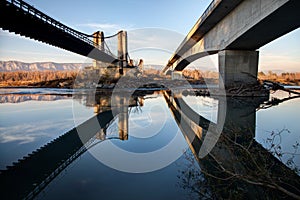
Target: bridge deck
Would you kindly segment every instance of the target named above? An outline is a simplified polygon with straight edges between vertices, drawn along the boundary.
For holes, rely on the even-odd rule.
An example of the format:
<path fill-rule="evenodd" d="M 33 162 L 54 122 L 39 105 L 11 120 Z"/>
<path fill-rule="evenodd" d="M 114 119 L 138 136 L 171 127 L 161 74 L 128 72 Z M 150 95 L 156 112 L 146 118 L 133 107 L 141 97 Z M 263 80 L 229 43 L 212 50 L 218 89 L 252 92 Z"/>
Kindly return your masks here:
<path fill-rule="evenodd" d="M 201 53 L 207 53 L 202 56 L 210 55 L 210 51 L 217 53 L 218 51 L 227 50 L 254 51 L 274 40 L 300 27 L 300 16 L 298 11 L 300 7 L 300 1 L 296 0 L 267 0 L 263 1 L 259 0 L 214 0 L 193 27 L 168 61 L 167 65 L 164 67 L 163 72 L 165 72 L 172 67 L 172 70 L 179 71 L 183 70 L 186 66 L 197 58 L 202 58 Z"/>
<path fill-rule="evenodd" d="M 166 67 L 170 66 L 187 51 L 193 46 L 208 32 L 220 21 L 235 8 L 238 4 L 242 2 L 242 0 L 228 1 L 217 0 L 213 0 L 211 3 L 189 32 L 185 38 L 181 43 L 172 56 L 169 61 Z"/>
<path fill-rule="evenodd" d="M 7 30 L 23 36 L 27 37 L 64 49 L 96 60 L 105 62 L 110 63 L 118 61 L 114 56 L 110 55 L 106 52 L 98 49 L 94 47 L 93 42 L 85 35 L 64 25 L 41 12 L 36 9 L 28 4 L 22 1 L 18 0 L 0 0 L 0 26 L 3 30 Z"/>

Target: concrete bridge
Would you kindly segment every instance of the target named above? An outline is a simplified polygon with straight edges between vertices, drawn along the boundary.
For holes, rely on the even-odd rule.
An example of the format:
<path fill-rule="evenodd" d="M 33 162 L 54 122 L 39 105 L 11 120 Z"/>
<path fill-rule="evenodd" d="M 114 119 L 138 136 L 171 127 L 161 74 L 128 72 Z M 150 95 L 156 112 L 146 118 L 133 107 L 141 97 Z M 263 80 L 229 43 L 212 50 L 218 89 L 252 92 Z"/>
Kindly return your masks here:
<path fill-rule="evenodd" d="M 170 70 L 176 73 L 181 71 L 192 62 L 202 57 L 218 53 L 220 78 L 222 78 L 226 88 L 241 84 L 255 84 L 257 75 L 259 54 L 257 49 L 291 31 L 297 29 L 300 25 L 300 17 L 299 13 L 300 7 L 300 1 L 296 0 L 213 0 L 212 2 L 190 31 L 172 56 L 163 70 L 164 73 Z"/>
<path fill-rule="evenodd" d="M 263 98 L 254 98 L 250 100 L 243 98 L 233 98 L 219 97 L 217 124 L 206 119 L 191 109 L 185 102 L 182 97 L 181 93 L 173 94 L 164 91 L 164 96 L 175 119 L 199 164 L 205 180 L 204 185 L 209 185 L 212 194 L 216 195 L 217 199 L 235 198 L 229 191 L 241 190 L 239 198 L 253 199 L 268 198 L 278 198 L 288 195 L 281 191 L 287 191 L 291 192 L 291 197 L 299 196 L 300 192 L 296 189 L 300 187 L 300 177 L 292 170 L 287 167 L 275 157 L 260 144 L 255 141 L 256 109 L 267 99 Z M 191 184 L 199 180 L 188 180 Z M 196 187 L 202 187 L 198 182 Z M 200 188 L 193 188 L 196 192 Z M 202 180 L 202 177 L 193 178 Z M 222 128 L 220 124 L 224 123 Z M 184 187 L 193 187 L 187 185 Z M 272 189 L 271 193 L 268 189 Z M 196 177 L 192 175 L 189 177 Z"/>

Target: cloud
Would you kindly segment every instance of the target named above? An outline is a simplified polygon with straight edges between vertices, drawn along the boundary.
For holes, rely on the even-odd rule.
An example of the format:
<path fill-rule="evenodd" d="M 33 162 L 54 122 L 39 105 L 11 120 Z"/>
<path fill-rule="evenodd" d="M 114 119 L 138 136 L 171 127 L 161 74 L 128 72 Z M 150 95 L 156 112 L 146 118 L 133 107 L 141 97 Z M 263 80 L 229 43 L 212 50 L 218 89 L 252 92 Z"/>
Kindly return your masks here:
<path fill-rule="evenodd" d="M 75 26 L 82 27 L 83 27 L 91 29 L 95 31 L 96 30 L 100 30 L 104 32 L 106 34 L 114 34 L 121 30 L 128 30 L 133 28 L 133 25 L 123 25 L 108 23 L 87 23 L 83 24 L 78 24 Z"/>
<path fill-rule="evenodd" d="M 94 23 L 89 23 L 85 24 L 79 24 L 78 26 L 93 28 L 98 29 L 117 29 L 120 27 L 116 24 L 110 24 L 106 23 L 108 24 Z"/>
<path fill-rule="evenodd" d="M 0 127 L 0 143 L 16 142 L 19 141 L 19 144 L 23 144 L 33 142 L 37 139 L 44 137 L 51 138 L 56 134 L 53 134 L 53 122 L 46 121 L 42 121 L 42 122 L 26 124 L 21 124 L 9 127 Z M 59 128 L 55 130 L 62 133 L 67 130 L 74 125 L 73 119 L 67 119 L 68 122 L 64 121 L 65 122 L 55 122 L 57 128 L 58 126 Z"/>
<path fill-rule="evenodd" d="M 262 52 L 259 59 L 259 70 L 272 70 L 291 71 L 299 71 L 300 62 L 299 57 L 297 57 L 290 55 L 287 53 L 278 55 L 278 54 L 271 53 L 267 52 Z"/>
<path fill-rule="evenodd" d="M 20 36 L 14 33 L 11 33 L 7 31 L 5 31 L 1 29 L 0 30 L 0 37 L 8 37 L 15 38 L 20 37 Z"/>
<path fill-rule="evenodd" d="M 132 30 L 128 31 L 128 40 L 129 40 L 128 44 L 130 49 L 132 50 L 136 49 L 149 48 L 155 48 L 164 50 L 172 52 L 175 51 L 179 44 L 183 39 L 184 37 L 185 36 L 177 32 L 161 28 L 142 28 L 140 29 Z"/>

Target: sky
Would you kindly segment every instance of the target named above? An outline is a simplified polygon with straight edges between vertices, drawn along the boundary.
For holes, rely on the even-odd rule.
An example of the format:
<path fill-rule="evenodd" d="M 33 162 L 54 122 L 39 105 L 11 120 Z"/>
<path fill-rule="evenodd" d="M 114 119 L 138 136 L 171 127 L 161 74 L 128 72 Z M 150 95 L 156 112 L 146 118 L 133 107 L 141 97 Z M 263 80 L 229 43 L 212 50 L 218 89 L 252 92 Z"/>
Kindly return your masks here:
<path fill-rule="evenodd" d="M 103 31 L 106 36 L 114 34 L 120 30 L 128 30 L 129 55 L 135 59 L 143 58 L 146 64 L 156 64 L 165 65 L 167 61 L 207 7 L 212 0 L 191 0 L 187 1 L 177 0 L 154 0 L 150 1 L 142 0 L 111 0 L 107 1 L 89 0 L 27 0 L 26 2 L 53 18 L 74 29 L 90 34 L 98 30 Z M 0 30 L 0 61 L 16 60 L 26 62 L 42 62 L 46 61 L 61 62 L 77 62 L 81 63 L 86 62 L 90 62 L 90 60 L 77 54 L 70 52 L 33 40 Z M 298 29 L 260 48 L 259 71 L 275 70 L 282 71 L 300 71 L 300 30 Z M 207 58 L 201 59 L 190 65 L 197 68 L 200 64 L 207 68 L 217 68 L 217 56 L 215 55 Z M 116 50 L 116 39 L 107 40 L 107 42 L 113 52 Z"/>

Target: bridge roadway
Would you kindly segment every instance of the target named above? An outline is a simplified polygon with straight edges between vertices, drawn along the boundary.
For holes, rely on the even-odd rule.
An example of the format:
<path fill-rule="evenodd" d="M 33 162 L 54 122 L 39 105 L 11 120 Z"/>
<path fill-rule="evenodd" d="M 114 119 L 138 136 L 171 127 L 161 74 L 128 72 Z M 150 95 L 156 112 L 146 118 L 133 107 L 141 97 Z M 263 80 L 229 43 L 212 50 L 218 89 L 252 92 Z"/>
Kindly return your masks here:
<path fill-rule="evenodd" d="M 258 199 L 265 198 L 267 193 L 273 198 L 279 198 L 282 194 L 275 191 L 270 192 L 268 187 L 262 187 L 256 183 L 260 182 L 265 185 L 270 184 L 277 184 L 279 192 L 282 188 L 300 196 L 300 192 L 296 189 L 300 187 L 300 178 L 295 172 L 287 167 L 275 157 L 260 144 L 255 141 L 255 116 L 256 108 L 266 99 L 256 98 L 250 102 L 242 103 L 245 99 L 241 98 L 232 99 L 226 98 L 227 113 L 222 132 L 220 135 L 215 129 L 208 126 L 209 121 L 190 109 L 181 97 L 181 95 L 164 92 L 165 99 L 178 125 L 185 137 L 206 178 L 208 181 L 209 187 L 213 189 L 212 193 L 216 194 L 218 198 L 222 199 L 228 190 L 237 191 L 242 189 L 244 191 L 243 198 Z M 219 98 L 219 110 L 224 106 L 223 98 Z M 213 127 L 217 126 L 214 122 L 210 122 Z M 212 177 L 220 177 L 218 180 Z M 244 152 L 242 147 L 246 147 Z M 233 183 L 229 183 L 231 179 Z M 218 112 L 218 115 L 223 114 Z M 232 178 L 227 178 L 234 175 Z M 191 180 L 192 183 L 196 180 Z"/>
<path fill-rule="evenodd" d="M 90 40 L 86 34 L 77 31 L 57 21 L 36 9 L 22 0 L 0 0 L 0 26 L 3 30 L 7 30 L 14 33 L 49 44 L 93 59 L 104 62 L 109 63 L 114 63 L 118 61 L 118 59 L 108 51 L 102 50 L 95 48 L 96 44 L 91 40 Z"/>
<path fill-rule="evenodd" d="M 66 167 L 79 156 L 86 151 L 85 143 L 87 145 L 94 136 L 102 129 L 105 129 L 108 124 L 114 119 L 114 114 L 118 114 L 118 110 L 107 110 L 98 114 L 76 127 L 42 147 L 34 151 L 30 154 L 19 160 L 11 166 L 8 166 L 6 170 L 2 170 L 0 174 L 0 191 L 2 199 L 22 199 L 28 197 L 30 198 L 37 194 Z"/>
<path fill-rule="evenodd" d="M 256 81 L 258 66 L 258 53 L 256 50 L 268 43 L 284 35 L 293 30 L 297 29 L 300 25 L 300 17 L 299 13 L 300 7 L 300 1 L 296 0 L 213 0 L 207 9 L 187 35 L 175 52 L 171 57 L 162 72 L 172 71 L 181 71 L 192 62 L 202 57 L 217 53 L 219 53 L 219 67 L 220 75 L 223 79 L 225 87 L 239 82 L 252 84 Z"/>

